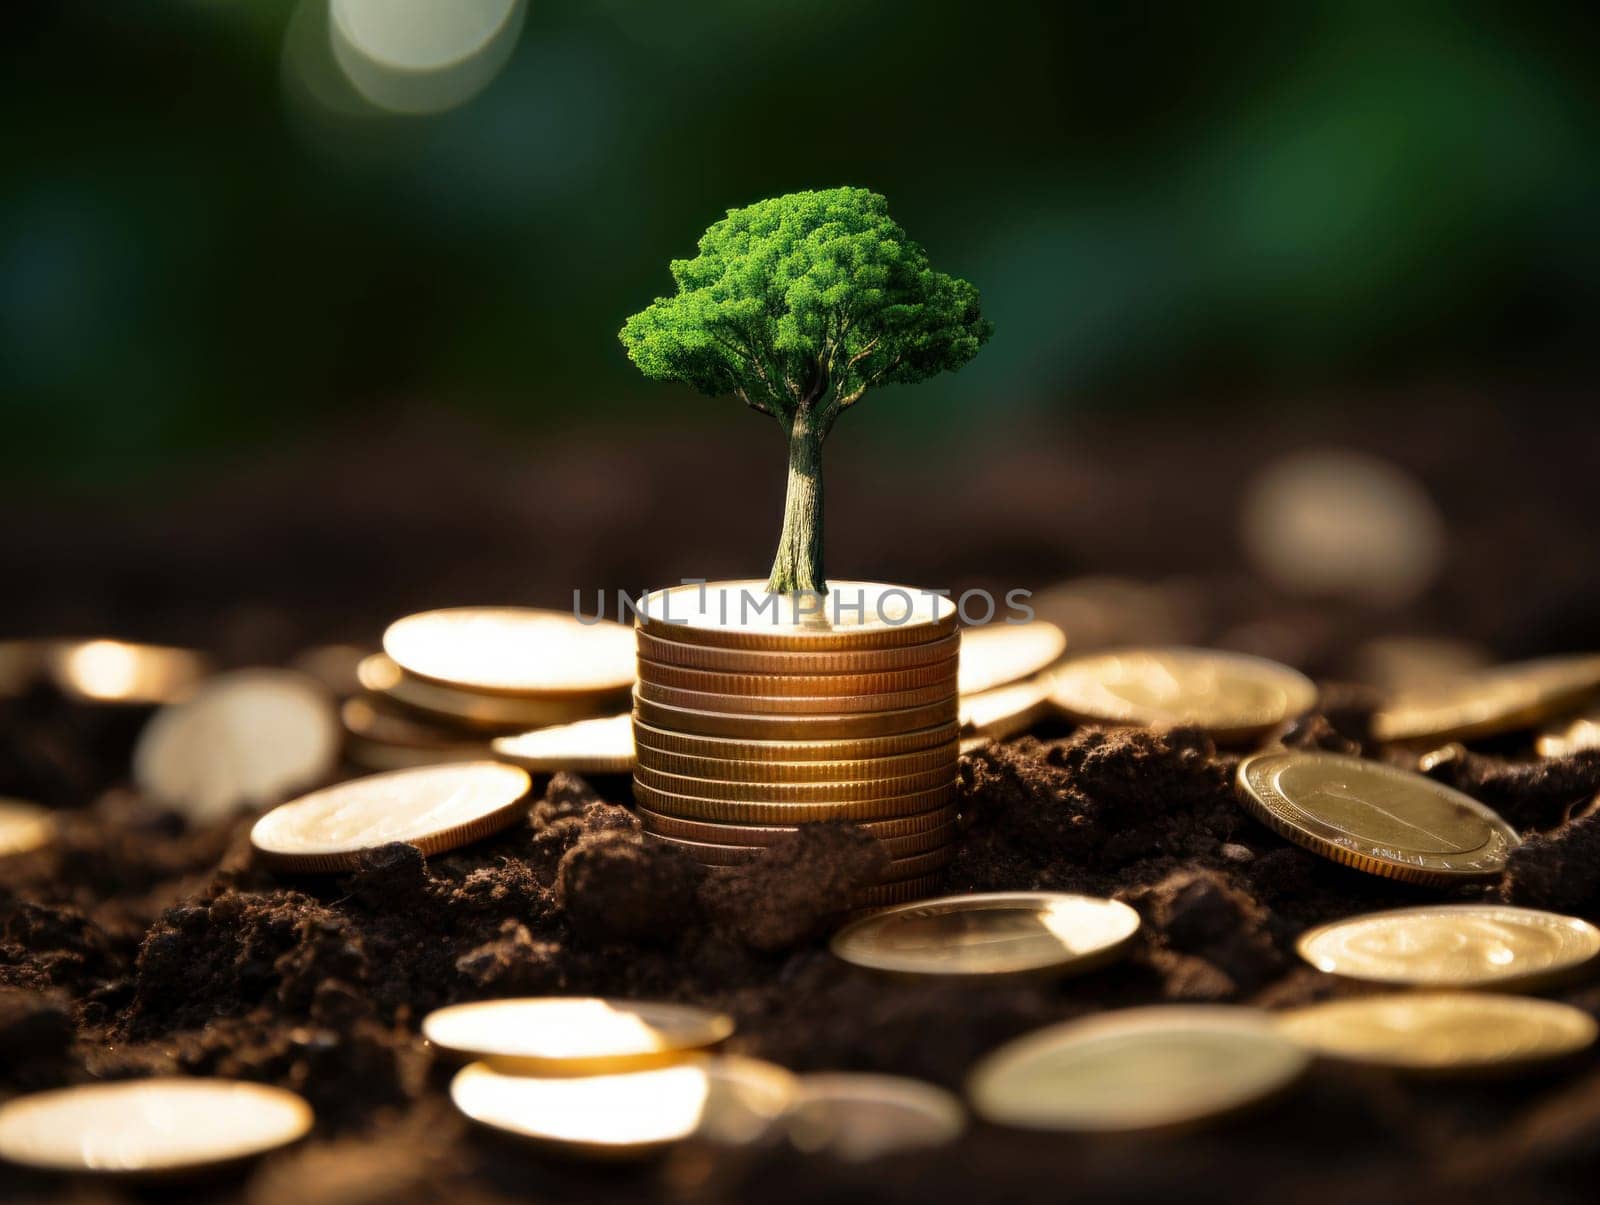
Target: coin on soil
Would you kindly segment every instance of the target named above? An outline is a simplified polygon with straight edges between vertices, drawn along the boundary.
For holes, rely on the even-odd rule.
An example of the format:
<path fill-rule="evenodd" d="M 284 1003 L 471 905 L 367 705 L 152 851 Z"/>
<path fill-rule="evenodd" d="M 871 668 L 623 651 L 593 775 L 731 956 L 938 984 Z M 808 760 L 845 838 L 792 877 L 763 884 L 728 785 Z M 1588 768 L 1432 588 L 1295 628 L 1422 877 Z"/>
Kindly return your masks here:
<path fill-rule="evenodd" d="M 0 797 L 0 857 L 28 853 L 46 846 L 54 839 L 55 831 L 53 813 L 37 805 L 19 800 Z"/>
<path fill-rule="evenodd" d="M 493 740 L 493 749 L 497 756 L 535 772 L 573 771 L 579 773 L 626 773 L 634 767 L 635 756 L 631 716 L 626 713 L 546 728 Z"/>
<path fill-rule="evenodd" d="M 82 1085 L 16 1097 L 0 1106 L 0 1157 L 25 1166 L 53 1171 L 122 1174 L 172 1173 L 225 1165 L 283 1147 L 303 1137 L 312 1127 L 313 1112 L 300 1095 L 263 1084 L 220 1079 L 166 1077 Z"/>
<path fill-rule="evenodd" d="M 961 636 L 959 690 L 962 695 L 977 694 L 1038 674 L 1054 663 L 1066 648 L 1067 638 L 1058 626 L 1042 619 L 1018 624 L 997 623 L 963 630 Z"/>
<path fill-rule="evenodd" d="M 636 688 L 637 698 L 681 708 L 740 716 L 773 715 L 785 717 L 815 715 L 841 715 L 863 712 L 876 713 L 938 704 L 948 699 L 953 705 L 957 696 L 952 675 L 947 682 L 936 686 L 874 694 L 811 696 L 777 696 L 720 694 L 662 686 L 643 678 Z"/>
<path fill-rule="evenodd" d="M 638 766 L 659 772 L 695 778 L 754 783 L 857 782 L 872 779 L 896 778 L 939 770 L 954 778 L 958 752 L 957 742 L 952 740 L 939 747 L 923 751 L 875 758 L 787 763 L 782 762 L 695 757 L 668 752 L 642 744 L 638 746 Z"/>
<path fill-rule="evenodd" d="M 1600 653 L 1548 658 L 1499 666 L 1437 688 L 1397 695 L 1372 717 L 1372 732 L 1383 741 L 1434 741 L 1475 738 L 1537 725 L 1586 702 L 1600 691 Z"/>
<path fill-rule="evenodd" d="M 284 804 L 262 817 L 252 829 L 251 842 L 259 861 L 277 870 L 310 872 L 334 872 L 354 869 L 364 853 L 390 842 L 407 842 L 428 856 L 462 846 L 504 829 L 525 815 L 530 779 L 525 770 L 492 761 L 431 766 L 372 775 L 329 787 Z"/>
<path fill-rule="evenodd" d="M 884 911 L 853 923 L 835 934 L 830 947 L 839 959 L 870 969 L 905 974 L 988 977 L 1045 972 L 1056 974 L 1075 973 L 1101 966 L 1119 956 L 1140 929 L 1140 917 L 1130 906 L 1113 900 L 1053 892 L 1009 892 L 952 896 L 923 901 Z"/>
<path fill-rule="evenodd" d="M 1315 751 L 1279 751 L 1252 755 L 1238 765 L 1238 796 L 1247 810 L 1283 837 L 1346 866 L 1405 881 L 1441 885 L 1499 875 L 1511 850 L 1521 844 L 1518 834 L 1493 810 L 1464 794 L 1409 771 L 1365 759 Z"/>
<path fill-rule="evenodd" d="M 193 650 L 104 639 L 52 642 L 45 653 L 45 671 L 60 691 L 84 701 L 146 706 L 174 703 L 186 698 L 209 672 L 210 666 L 206 658 Z"/>
<path fill-rule="evenodd" d="M 833 651 L 764 651 L 757 649 L 722 648 L 676 640 L 663 640 L 640 628 L 636 633 L 639 658 L 660 664 L 727 673 L 767 675 L 780 674 L 816 675 L 821 674 L 862 675 L 901 671 L 954 660 L 960 651 L 962 635 L 958 632 L 920 643 L 886 648 Z"/>
<path fill-rule="evenodd" d="M 748 846 L 772 845 L 798 830 L 798 825 L 771 824 L 767 825 L 721 823 L 680 819 L 660 814 L 638 806 L 636 812 L 644 831 L 664 836 L 710 844 L 730 844 Z M 879 839 L 903 837 L 947 829 L 958 822 L 958 811 L 952 805 L 906 816 L 884 820 L 850 822 Z"/>
<path fill-rule="evenodd" d="M 704 1056 L 678 1065 L 617 1074 L 551 1077 L 504 1074 L 478 1062 L 461 1069 L 451 1082 L 451 1099 L 462 1113 L 479 1124 L 570 1154 L 594 1158 L 625 1158 L 645 1155 L 689 1139 L 721 1145 L 743 1145 L 765 1137 L 791 1104 L 797 1091 L 793 1075 L 771 1063 L 735 1056 Z"/>
<path fill-rule="evenodd" d="M 689 734 L 653 725 L 637 714 L 633 717 L 636 745 L 688 757 L 765 764 L 770 763 L 793 764 L 885 758 L 940 748 L 957 741 L 958 729 L 953 721 L 924 728 L 874 737 L 822 739 L 743 739 Z"/>
<path fill-rule="evenodd" d="M 665 792 L 636 780 L 634 784 L 635 801 L 642 807 L 664 815 L 695 820 L 758 824 L 787 824 L 823 820 L 881 820 L 910 815 L 948 806 L 956 801 L 957 789 L 954 782 L 931 789 L 894 797 L 864 800 L 797 803 L 716 799 Z"/>
<path fill-rule="evenodd" d="M 1250 1009 L 1215 1006 L 1160 1006 L 1112 1012 L 1039 1030 L 1003 1046 L 982 1060 L 968 1081 L 968 1096 L 976 1112 L 994 1123 L 1032 1129 L 1083 1132 L 1117 1132 L 1179 1128 L 1240 1111 L 1285 1089 L 1304 1072 L 1310 1060 L 1304 1050 L 1275 1031 L 1267 1015 Z"/>
<path fill-rule="evenodd" d="M 1024 681 L 974 694 L 963 694 L 960 699 L 959 718 L 963 733 L 994 740 L 1002 740 L 1027 730 L 1053 711 L 1052 695 L 1055 680 L 1049 675 L 1041 675 Z"/>
<path fill-rule="evenodd" d="M 1368 982 L 1437 988 L 1526 987 L 1550 981 L 1592 961 L 1600 951 L 1600 929 L 1576 917 L 1498 904 L 1456 904 L 1402 909 L 1359 916 L 1311 929 L 1301 936 L 1296 946 L 1303 959 L 1325 972 Z"/>
<path fill-rule="evenodd" d="M 947 597 L 877 582 L 831 581 L 826 595 L 813 593 L 769 594 L 764 581 L 744 580 L 678 586 L 652 592 L 640 599 L 636 627 L 657 638 L 733 649 L 815 652 L 883 649 L 924 643 L 949 636 L 956 631 L 957 608 Z"/>
<path fill-rule="evenodd" d="M 732 738 L 736 740 L 773 741 L 849 741 L 911 733 L 952 724 L 957 718 L 958 698 L 953 694 L 935 703 L 895 710 L 858 712 L 846 714 L 731 714 L 680 707 L 635 696 L 635 719 L 651 727 L 687 735 Z"/>
<path fill-rule="evenodd" d="M 1318 695 L 1312 681 L 1291 668 L 1262 658 L 1210 650 L 1175 647 L 1125 650 L 1072 659 L 1054 671 L 1053 700 L 1070 716 L 1084 723 L 1157 727 L 1197 726 L 1221 743 L 1240 742 L 1258 735 L 1312 708 Z"/>
<path fill-rule="evenodd" d="M 898 1152 L 946 1145 L 960 1136 L 965 1127 L 965 1112 L 959 1100 L 940 1087 L 905 1077 L 855 1073 L 815 1073 L 800 1078 L 798 1096 L 785 1119 L 790 1142 L 803 1153 L 827 1155 L 847 1162 L 859 1162 Z"/>
<path fill-rule="evenodd" d="M 1588 1013 L 1566 1004 L 1528 997 L 1475 992 L 1407 992 L 1336 1000 L 1284 1012 L 1277 1020 L 1280 1033 L 1320 1055 L 1360 1064 L 1438 1075 L 1510 1072 L 1564 1058 L 1591 1045 L 1596 1036 L 1596 1022 Z"/>
<path fill-rule="evenodd" d="M 569 613 L 518 607 L 459 607 L 425 612 L 405 617 L 391 624 L 383 636 L 383 650 L 405 673 L 442 685 L 474 693 L 524 696 L 585 697 L 625 691 L 634 681 L 635 641 L 628 626 L 600 619 L 585 623 Z"/>
<path fill-rule="evenodd" d="M 724 1014 L 689 1005 L 590 997 L 533 997 L 483 1001 L 446 1007 L 430 1013 L 422 1023 L 423 1036 L 436 1047 L 464 1057 L 479 1059 L 497 1071 L 513 1074 L 557 1076 L 605 1074 L 646 1069 L 683 1061 L 689 1053 L 717 1045 L 733 1032 L 734 1022 Z"/>
<path fill-rule="evenodd" d="M 662 791 L 711 799 L 791 803 L 861 801 L 897 797 L 946 785 L 956 780 L 956 761 L 952 758 L 937 768 L 902 777 L 833 782 L 752 782 L 722 781 L 662 773 L 642 764 L 635 768 L 635 780 Z"/>
<path fill-rule="evenodd" d="M 331 698 L 315 680 L 294 671 L 275 669 L 246 669 L 210 678 L 182 702 L 170 705 L 153 716 L 140 735 L 133 757 L 133 777 L 141 792 L 198 820 L 209 821 L 279 800 L 328 778 L 336 768 L 342 738 Z"/>
<path fill-rule="evenodd" d="M 513 696 L 464 690 L 408 675 L 384 654 L 376 654 L 359 663 L 358 674 L 363 687 L 429 720 L 468 729 L 505 733 L 590 718 L 598 711 L 613 710 L 623 696 L 566 697 L 544 696 Z"/>
<path fill-rule="evenodd" d="M 1540 732 L 1535 741 L 1535 749 L 1541 757 L 1550 758 L 1565 757 L 1584 750 L 1600 748 L 1600 709 L 1588 711 L 1576 717 L 1567 718 L 1548 726 Z"/>

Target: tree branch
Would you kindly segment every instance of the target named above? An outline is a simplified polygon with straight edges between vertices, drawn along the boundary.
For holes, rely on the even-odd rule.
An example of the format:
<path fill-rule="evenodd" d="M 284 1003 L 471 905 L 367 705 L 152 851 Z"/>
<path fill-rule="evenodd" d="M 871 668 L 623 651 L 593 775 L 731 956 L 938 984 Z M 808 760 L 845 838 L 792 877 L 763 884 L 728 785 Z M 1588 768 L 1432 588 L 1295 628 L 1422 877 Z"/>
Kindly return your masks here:
<path fill-rule="evenodd" d="M 761 413 L 773 417 L 777 417 L 774 411 L 767 405 L 758 399 L 752 399 L 744 389 L 740 388 L 734 391 L 736 396 L 747 406 Z"/>

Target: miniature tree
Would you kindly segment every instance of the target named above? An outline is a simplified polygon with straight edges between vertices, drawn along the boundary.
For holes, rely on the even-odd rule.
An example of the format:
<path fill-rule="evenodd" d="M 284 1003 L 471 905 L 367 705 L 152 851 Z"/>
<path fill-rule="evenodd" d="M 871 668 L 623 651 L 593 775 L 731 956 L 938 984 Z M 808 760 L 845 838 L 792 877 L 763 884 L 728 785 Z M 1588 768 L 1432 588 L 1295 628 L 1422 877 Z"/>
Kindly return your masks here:
<path fill-rule="evenodd" d="M 767 587 L 769 593 L 824 592 L 821 447 L 839 416 L 878 385 L 916 382 L 967 363 L 991 334 L 992 325 L 980 315 L 978 290 L 970 283 L 930 269 L 926 254 L 889 216 L 885 197 L 857 187 L 789 194 L 730 211 L 701 236 L 696 257 L 669 265 L 679 290 L 628 319 L 619 336 L 635 365 L 650 379 L 682 382 L 707 395 L 734 395 L 751 408 L 778 420 L 789 443 L 789 470 L 783 527 Z"/>

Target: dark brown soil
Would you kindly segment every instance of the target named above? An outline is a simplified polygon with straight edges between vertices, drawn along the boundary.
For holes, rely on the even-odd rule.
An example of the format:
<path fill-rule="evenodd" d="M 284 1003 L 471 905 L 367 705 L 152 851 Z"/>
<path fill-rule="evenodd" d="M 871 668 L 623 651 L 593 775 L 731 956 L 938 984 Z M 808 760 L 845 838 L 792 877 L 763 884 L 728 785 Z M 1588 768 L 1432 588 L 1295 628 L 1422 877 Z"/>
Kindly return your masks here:
<path fill-rule="evenodd" d="M 976 1126 L 954 1147 L 852 1167 L 772 1149 L 716 1158 L 689 1148 L 639 1168 L 566 1164 L 469 1129 L 443 1093 L 450 1073 L 416 1038 L 419 1017 L 449 1000 L 544 992 L 632 995 L 710 1003 L 737 1018 L 732 1048 L 800 1069 L 861 1069 L 916 1075 L 957 1089 L 977 1057 L 1022 1031 L 1096 1010 L 1167 1000 L 1286 1005 L 1353 990 L 1298 963 L 1291 943 L 1306 925 L 1370 909 L 1443 899 L 1499 898 L 1600 919 L 1600 819 L 1584 812 L 1600 790 L 1600 753 L 1536 762 L 1526 733 L 1479 744 L 1432 772 L 1494 805 L 1528 837 L 1501 881 L 1449 891 L 1410 887 L 1339 867 L 1280 840 L 1233 800 L 1234 752 L 1218 752 L 1203 735 L 1045 728 L 963 759 L 963 795 L 974 821 L 944 879 L 951 890 L 1055 888 L 1121 897 L 1144 915 L 1144 934 L 1124 963 L 1064 983 L 968 986 L 885 979 L 837 963 L 820 940 L 854 885 L 872 878 L 884 854 L 848 825 L 811 828 L 749 867 L 709 877 L 677 852 L 640 841 L 623 779 L 542 779 L 526 825 L 426 862 L 408 845 L 380 848 L 352 875 L 290 878 L 252 868 L 246 837 L 250 820 L 194 831 L 125 789 L 128 750 L 143 716 L 70 702 L 43 691 L 0 703 L 0 790 L 64 809 L 65 835 L 53 850 L 0 863 L 0 1091 L 174 1071 L 261 1079 L 303 1091 L 319 1113 L 314 1141 L 185 1190 L 197 1199 L 297 1202 L 716 1199 L 773 1201 L 1218 1200 L 1592 1199 L 1600 1162 L 1600 1056 L 1528 1080 L 1433 1084 L 1321 1067 L 1292 1095 L 1247 1117 L 1186 1136 L 1098 1141 Z M 1481 641 L 1500 656 L 1600 646 L 1600 573 L 1568 506 L 1600 501 L 1582 449 L 1546 430 L 1493 479 L 1511 484 L 1496 506 L 1474 502 L 1474 476 L 1502 444 L 1476 429 L 1443 441 L 1420 420 L 1413 461 L 1458 525 L 1443 582 L 1404 613 L 1279 599 L 1235 564 L 1223 523 L 1197 548 L 1212 495 L 1267 445 L 1244 446 L 1179 475 L 1183 446 L 1134 446 L 1112 431 L 1092 445 L 1106 456 L 1142 456 L 1137 482 L 1100 472 L 1083 448 L 1045 464 L 1035 449 L 968 470 L 1010 499 L 1009 524 L 992 525 L 999 501 L 937 538 L 912 522 L 895 556 L 848 536 L 836 563 L 883 563 L 909 581 L 1038 585 L 1089 568 L 1146 573 L 1152 598 L 1181 630 L 1150 634 L 1275 653 L 1315 671 L 1326 684 L 1323 709 L 1280 734 L 1290 743 L 1400 758 L 1367 738 L 1370 693 L 1344 686 L 1365 635 L 1445 632 Z M 280 661 L 311 640 L 374 637 L 383 618 L 429 602 L 517 599 L 562 606 L 568 571 L 583 588 L 677 580 L 653 552 L 631 561 L 564 560 L 531 591 L 506 567 L 521 538 L 594 548 L 647 539 L 561 451 L 539 456 L 560 522 L 541 538 L 504 473 L 429 431 L 385 457 L 443 466 L 433 497 L 454 507 L 425 521 L 402 500 L 381 521 L 367 496 L 311 461 L 218 487 L 206 507 L 128 518 L 93 509 L 0 541 L 0 554 L 38 573 L 38 591 L 0 605 L 16 631 L 98 631 L 195 643 L 232 662 Z M 308 496 L 321 499 L 320 523 L 407 545 L 433 585 L 402 584 L 376 549 L 366 578 L 330 550 L 298 562 L 290 544 L 313 529 Z M 0 1169 L 0 1199 L 117 1200 L 151 1190 L 95 1187 Z M 205 564 L 211 608 L 167 580 Z M 1555 994 L 1600 1014 L 1600 986 L 1585 981 Z M 1071 480 L 1072 514 L 1043 513 L 1055 481 Z M 698 556 L 712 577 L 727 569 L 721 545 Z M 616 470 L 650 461 L 632 446 L 616 451 Z M 1136 555 L 1114 551 L 1116 529 L 1143 540 Z M 722 544 L 744 545 L 734 521 Z"/>

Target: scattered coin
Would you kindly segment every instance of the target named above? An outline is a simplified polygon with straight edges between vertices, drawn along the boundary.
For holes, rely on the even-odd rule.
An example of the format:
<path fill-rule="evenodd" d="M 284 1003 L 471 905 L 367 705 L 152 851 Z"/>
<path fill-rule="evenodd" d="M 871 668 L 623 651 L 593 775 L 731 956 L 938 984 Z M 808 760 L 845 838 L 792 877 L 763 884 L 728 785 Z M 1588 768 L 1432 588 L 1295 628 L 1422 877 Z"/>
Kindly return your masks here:
<path fill-rule="evenodd" d="M 658 685 L 647 678 L 642 678 L 636 689 L 636 698 L 681 708 L 743 717 L 773 715 L 786 719 L 816 715 L 835 716 L 863 713 L 881 714 L 912 708 L 935 706 L 948 701 L 953 705 L 956 698 L 954 676 L 943 684 L 910 690 L 857 695 L 803 696 L 730 695 L 680 689 Z"/>
<path fill-rule="evenodd" d="M 471 843 L 509 826 L 525 813 L 525 797 L 532 783 L 526 771 L 493 761 L 432 766 L 372 775 L 326 788 L 275 808 L 254 824 L 250 842 L 262 862 L 278 870 L 303 872 L 335 872 L 353 869 L 364 852 L 391 842 L 409 842 L 428 856 Z"/>
<path fill-rule="evenodd" d="M 823 739 L 744 739 L 692 734 L 655 726 L 635 714 L 634 720 L 635 738 L 639 748 L 647 747 L 690 757 L 769 764 L 778 764 L 877 759 L 945 747 L 956 741 L 959 732 L 954 721 L 895 734 L 872 737 Z"/>
<path fill-rule="evenodd" d="M 1556 1060 L 1588 1047 L 1596 1037 L 1596 1022 L 1588 1013 L 1568 1005 L 1542 999 L 1477 992 L 1407 992 L 1337 1000 L 1292 1010 L 1278 1016 L 1278 1032 L 1322 1056 L 1380 1067 L 1437 1074 L 1464 1074 L 1512 1071 Z"/>
<path fill-rule="evenodd" d="M 1034 972 L 1073 973 L 1098 967 L 1116 958 L 1139 931 L 1139 914 L 1122 902 L 1054 892 L 1008 892 L 950 896 L 901 906 L 858 920 L 835 934 L 830 947 L 837 957 L 856 966 L 904 974 L 990 977 Z"/>
<path fill-rule="evenodd" d="M 309 1105 L 295 1093 L 261 1084 L 221 1079 L 159 1078 L 83 1085 L 17 1097 L 0 1106 L 0 1157 L 28 1167 L 53 1171 L 138 1174 L 166 1173 L 221 1166 L 288 1145 L 307 1134 L 314 1119 Z"/>
<path fill-rule="evenodd" d="M 133 757 L 133 777 L 141 792 L 202 822 L 216 819 L 247 809 L 272 803 L 329 777 L 337 766 L 341 735 L 329 695 L 313 680 L 291 670 L 251 669 L 226 673 L 206 681 L 182 702 L 168 705 L 151 718 L 140 735 Z"/>
<path fill-rule="evenodd" d="M 624 625 L 600 619 L 588 624 L 567 613 L 514 607 L 459 607 L 410 615 L 391 624 L 383 636 L 383 650 L 393 662 L 410 675 L 462 691 L 521 696 L 583 697 L 625 691 L 634 681 L 635 642 L 632 631 Z"/>
<path fill-rule="evenodd" d="M 403 769 L 452 761 L 473 761 L 490 759 L 490 743 L 455 730 L 425 723 L 378 695 L 363 694 L 342 703 L 339 714 L 346 734 L 346 751 L 350 760 L 373 770 Z"/>
<path fill-rule="evenodd" d="M 733 844 L 747 846 L 770 845 L 795 832 L 798 824 L 736 824 L 689 820 L 663 815 L 638 806 L 636 812 L 645 831 L 669 837 L 712 844 Z M 958 811 L 953 805 L 911 815 L 883 820 L 858 820 L 850 822 L 880 839 L 896 838 L 946 829 L 958 822 Z"/>
<path fill-rule="evenodd" d="M 874 778 L 897 778 L 938 770 L 953 775 L 954 739 L 924 751 L 869 758 L 832 761 L 780 762 L 697 757 L 663 751 L 643 744 L 638 746 L 639 766 L 663 773 L 728 782 L 776 783 L 858 782 Z"/>
<path fill-rule="evenodd" d="M 1041 675 L 1024 681 L 973 694 L 962 694 L 960 701 L 959 719 L 963 733 L 994 740 L 1002 740 L 1027 730 L 1053 711 L 1052 695 L 1055 681 L 1051 675 Z"/>
<path fill-rule="evenodd" d="M 613 695 L 596 696 L 601 702 L 545 696 L 513 696 L 465 690 L 410 676 L 384 654 L 376 654 L 362 661 L 357 672 L 363 687 L 417 713 L 447 725 L 491 732 L 507 733 L 582 719 L 615 708 L 616 700 Z"/>
<path fill-rule="evenodd" d="M 452 1080 L 451 1097 L 458 1110 L 477 1123 L 575 1155 L 600 1158 L 641 1156 L 692 1138 L 721 1145 L 744 1145 L 766 1136 L 793 1101 L 797 1090 L 794 1076 L 773 1064 L 737 1056 L 711 1056 L 672 1066 L 619 1074 L 552 1077 L 502 1074 L 479 1062 L 465 1067 Z"/>
<path fill-rule="evenodd" d="M 1574 717 L 1564 719 L 1548 726 L 1540 732 L 1535 741 L 1535 749 L 1541 757 L 1550 758 L 1566 757 L 1585 750 L 1600 748 L 1600 709 L 1595 709 Z"/>
<path fill-rule="evenodd" d="M 1219 743 L 1238 742 L 1257 736 L 1315 705 L 1316 687 L 1297 671 L 1265 659 L 1240 654 L 1188 648 L 1150 648 L 1106 653 L 1070 660 L 1054 672 L 1053 701 L 1079 722 L 1157 727 L 1192 726 L 1203 728 Z"/>
<path fill-rule="evenodd" d="M 19 800 L 0 798 L 0 857 L 27 853 L 44 847 L 54 840 L 55 830 L 52 812 L 37 805 Z"/>
<path fill-rule="evenodd" d="M 957 608 L 948 598 L 881 583 L 830 581 L 828 594 L 767 594 L 764 581 L 746 580 L 686 585 L 652 592 L 641 598 L 636 623 L 638 629 L 659 639 L 762 652 L 875 650 L 919 644 L 946 637 L 956 631 Z"/>
<path fill-rule="evenodd" d="M 1538 725 L 1585 703 L 1600 691 L 1600 654 L 1554 657 L 1499 666 L 1446 685 L 1398 694 L 1372 718 L 1372 732 L 1382 741 L 1423 741 L 1466 740 Z"/>
<path fill-rule="evenodd" d="M 977 694 L 1038 674 L 1054 663 L 1061 655 L 1067 644 L 1065 633 L 1056 625 L 1042 619 L 1018 624 L 997 623 L 965 629 L 961 636 L 959 691 L 964 696 Z"/>
<path fill-rule="evenodd" d="M 696 710 L 635 696 L 635 719 L 646 725 L 684 735 L 722 737 L 738 740 L 799 742 L 814 741 L 849 741 L 911 733 L 952 724 L 957 720 L 958 700 L 954 692 L 946 699 L 926 705 L 897 710 L 859 712 L 847 714 L 808 714 L 742 715 Z"/>
<path fill-rule="evenodd" d="M 496 756 L 535 772 L 566 770 L 582 773 L 626 773 L 634 767 L 635 755 L 631 716 L 627 713 L 535 730 L 517 735 L 498 738 L 492 742 Z"/>
<path fill-rule="evenodd" d="M 1322 971 L 1364 981 L 1398 985 L 1451 988 L 1527 986 L 1542 983 L 1592 961 L 1600 951 L 1600 929 L 1579 918 L 1511 906 L 1491 904 L 1462 904 L 1410 908 L 1364 915 L 1314 928 L 1301 936 L 1296 947 L 1303 958 Z"/>
<path fill-rule="evenodd" d="M 953 760 L 944 765 L 914 774 L 900 777 L 834 782 L 762 782 L 721 781 L 659 772 L 642 763 L 635 770 L 635 780 L 661 791 L 712 799 L 791 803 L 858 801 L 897 797 L 945 786 L 954 780 Z"/>
<path fill-rule="evenodd" d="M 848 1162 L 865 1161 L 901 1151 L 930 1148 L 954 1141 L 965 1130 L 965 1112 L 959 1100 L 941 1088 L 914 1079 L 884 1075 L 845 1073 L 819 1073 L 800 1077 L 798 1095 L 786 1117 L 787 1136 L 796 1148 L 809 1154 L 824 1154 Z"/>
<path fill-rule="evenodd" d="M 1356 652 L 1356 664 L 1359 680 L 1386 691 L 1416 689 L 1419 685 L 1434 689 L 1452 686 L 1488 668 L 1491 659 L 1486 649 L 1474 643 L 1439 637 L 1409 636 L 1391 636 L 1367 640 Z"/>
<path fill-rule="evenodd" d="M 89 702 L 148 706 L 178 702 L 189 695 L 210 670 L 209 662 L 199 653 L 186 649 L 102 639 L 51 643 L 45 657 L 45 670 L 54 683 L 62 692 Z"/>
<path fill-rule="evenodd" d="M 726 648 L 697 644 L 682 640 L 665 640 L 639 629 L 637 636 L 639 658 L 653 662 L 702 670 L 747 674 L 821 674 L 864 675 L 897 671 L 955 660 L 962 649 L 960 632 L 916 644 L 837 651 L 765 651 L 758 649 Z"/>
<path fill-rule="evenodd" d="M 1236 1112 L 1281 1091 L 1301 1075 L 1309 1062 L 1306 1052 L 1276 1032 L 1266 1015 L 1249 1009 L 1214 1006 L 1159 1006 L 1111 1012 L 1035 1031 L 1004 1046 L 982 1060 L 967 1083 L 973 1109 L 992 1122 L 1029 1129 L 1092 1132 L 1134 1131 L 1182 1127 Z"/>
<path fill-rule="evenodd" d="M 422 1035 L 436 1047 L 461 1056 L 480 1059 L 492 1069 L 509 1074 L 562 1076 L 604 1074 L 640 1070 L 682 1061 L 687 1053 L 715 1046 L 733 1033 L 734 1023 L 729 1016 L 688 1005 L 587 997 L 539 997 L 495 1000 L 449 1006 L 430 1013 L 423 1021 Z"/>
<path fill-rule="evenodd" d="M 955 783 L 896 797 L 854 801 L 838 800 L 797 803 L 718 799 L 664 792 L 636 780 L 634 784 L 635 800 L 640 806 L 664 815 L 696 820 L 757 824 L 792 824 L 820 820 L 882 820 L 915 814 L 949 806 L 957 800 Z"/>
<path fill-rule="evenodd" d="M 768 674 L 705 671 L 639 659 L 640 683 L 699 693 L 777 701 L 808 697 L 870 696 L 937 689 L 942 695 L 956 688 L 957 658 L 952 657 L 945 661 L 898 670 L 872 673 L 819 673 L 806 671 Z"/>
<path fill-rule="evenodd" d="M 1314 751 L 1265 752 L 1246 758 L 1237 769 L 1238 797 L 1252 814 L 1287 839 L 1346 866 L 1406 881 L 1440 885 L 1497 875 L 1521 838 L 1496 812 L 1464 794 L 1412 772 L 1365 759 Z"/>

